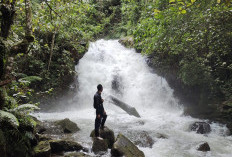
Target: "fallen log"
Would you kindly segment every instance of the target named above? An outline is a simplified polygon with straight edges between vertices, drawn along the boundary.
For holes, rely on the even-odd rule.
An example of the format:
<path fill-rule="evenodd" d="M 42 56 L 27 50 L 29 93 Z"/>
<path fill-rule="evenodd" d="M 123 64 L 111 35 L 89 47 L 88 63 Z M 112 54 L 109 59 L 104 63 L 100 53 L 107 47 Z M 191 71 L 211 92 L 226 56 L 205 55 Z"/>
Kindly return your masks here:
<path fill-rule="evenodd" d="M 110 95 L 109 98 L 111 101 L 111 102 L 125 111 L 130 115 L 132 115 L 139 118 L 141 117 L 135 108 L 130 106 L 130 105 L 127 104 L 123 102 L 115 97 Z"/>

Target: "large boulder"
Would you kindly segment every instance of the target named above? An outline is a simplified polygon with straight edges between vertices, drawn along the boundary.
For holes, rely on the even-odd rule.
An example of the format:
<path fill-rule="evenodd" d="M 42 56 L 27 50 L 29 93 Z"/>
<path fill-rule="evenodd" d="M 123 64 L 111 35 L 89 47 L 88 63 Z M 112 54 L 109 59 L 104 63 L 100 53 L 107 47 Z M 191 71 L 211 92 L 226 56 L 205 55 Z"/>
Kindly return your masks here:
<path fill-rule="evenodd" d="M 195 123 L 191 125 L 191 129 L 192 131 L 196 131 L 196 133 L 201 134 L 206 134 L 211 132 L 211 128 L 209 124 L 205 122 L 195 122 Z"/>
<path fill-rule="evenodd" d="M 204 142 L 200 144 L 197 149 L 199 151 L 204 151 L 202 152 L 210 151 L 210 148 L 208 143 L 206 142 Z"/>
<path fill-rule="evenodd" d="M 64 132 L 65 133 L 74 133 L 80 130 L 77 125 L 77 124 L 73 122 L 67 118 L 63 120 L 56 121 L 55 124 L 60 126 Z"/>
<path fill-rule="evenodd" d="M 114 144 L 115 140 L 114 132 L 107 127 L 105 127 L 104 130 L 102 129 L 101 128 L 99 134 L 100 132 L 100 137 L 102 137 L 105 141 L 106 139 L 109 148 L 112 148 L 113 144 Z M 90 137 L 95 137 L 95 130 L 93 130 L 90 135 Z"/>
<path fill-rule="evenodd" d="M 120 133 L 117 137 L 116 141 L 113 146 L 111 150 L 111 155 L 115 157 L 121 156 L 130 157 L 145 157 L 144 153 L 137 148 L 137 146 L 136 146 L 128 139 L 123 135 L 121 134 Z"/>
<path fill-rule="evenodd" d="M 51 149 L 50 145 L 48 141 L 42 141 L 40 142 L 39 142 L 37 146 L 34 147 L 34 157 L 51 157 Z"/>
<path fill-rule="evenodd" d="M 67 140 L 53 140 L 49 141 L 51 148 L 52 153 L 57 153 L 71 151 L 79 151 L 83 149 L 83 147 L 79 144 L 75 142 Z"/>
<path fill-rule="evenodd" d="M 107 153 L 108 147 L 107 141 L 103 139 L 104 140 L 100 140 L 96 138 L 93 138 L 93 140 L 92 151 L 96 154 L 100 154 L 101 155 L 105 153 L 106 151 Z"/>

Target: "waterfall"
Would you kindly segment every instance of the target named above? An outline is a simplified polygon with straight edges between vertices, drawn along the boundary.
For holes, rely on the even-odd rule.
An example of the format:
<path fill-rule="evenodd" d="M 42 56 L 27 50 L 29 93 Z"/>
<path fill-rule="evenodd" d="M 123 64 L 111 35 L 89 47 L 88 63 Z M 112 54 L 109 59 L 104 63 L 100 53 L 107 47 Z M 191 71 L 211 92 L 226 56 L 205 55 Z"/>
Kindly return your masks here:
<path fill-rule="evenodd" d="M 78 85 L 77 94 L 72 104 L 66 105 L 67 111 L 56 112 L 52 113 L 38 113 L 41 119 L 59 119 L 67 117 L 76 122 L 80 127 L 81 131 L 74 135 L 78 142 L 90 147 L 91 141 L 89 134 L 94 127 L 95 111 L 93 107 L 93 96 L 97 90 L 97 85 L 102 84 L 104 89 L 102 95 L 104 102 L 104 106 L 108 116 L 106 123 L 107 126 L 114 130 L 116 134 L 120 132 L 128 136 L 130 140 L 132 137 L 130 133 L 144 131 L 148 132 L 155 142 L 152 148 L 148 148 L 138 147 L 144 152 L 146 157 L 199 157 L 203 156 L 210 157 L 232 157 L 232 136 L 226 136 L 228 129 L 223 125 L 216 123 L 211 123 L 211 133 L 206 136 L 194 132 L 190 130 L 189 126 L 196 121 L 207 121 L 194 118 L 184 115 L 182 106 L 173 95 L 173 89 L 171 89 L 165 79 L 155 74 L 146 62 L 146 56 L 136 53 L 134 49 L 129 49 L 124 47 L 116 40 L 99 40 L 91 43 L 88 51 L 80 61 L 76 67 L 76 71 L 78 76 Z M 142 118 L 137 118 L 129 115 L 124 111 L 111 103 L 108 98 L 109 94 L 136 108 Z M 203 141 L 208 142 L 211 148 L 211 152 L 201 152 L 196 150 L 197 145 Z M 157 138 L 157 134 L 167 135 L 167 139 L 161 139 Z M 105 156 L 110 156 L 110 153 Z"/>

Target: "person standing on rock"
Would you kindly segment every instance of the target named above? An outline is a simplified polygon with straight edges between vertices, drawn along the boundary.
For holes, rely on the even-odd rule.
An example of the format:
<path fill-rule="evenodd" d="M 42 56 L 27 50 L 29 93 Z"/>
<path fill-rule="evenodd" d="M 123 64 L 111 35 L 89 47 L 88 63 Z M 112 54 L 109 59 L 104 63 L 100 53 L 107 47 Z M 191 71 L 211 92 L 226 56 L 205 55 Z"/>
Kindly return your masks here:
<path fill-rule="evenodd" d="M 100 83 L 97 87 L 97 91 L 94 96 L 94 101 L 93 105 L 96 110 L 95 128 L 95 136 L 99 139 L 103 139 L 101 138 L 100 138 L 99 131 L 100 127 L 102 129 L 104 129 L 104 126 L 107 116 L 105 111 L 103 105 L 104 100 L 102 99 L 101 94 L 103 90 L 103 87 Z"/>

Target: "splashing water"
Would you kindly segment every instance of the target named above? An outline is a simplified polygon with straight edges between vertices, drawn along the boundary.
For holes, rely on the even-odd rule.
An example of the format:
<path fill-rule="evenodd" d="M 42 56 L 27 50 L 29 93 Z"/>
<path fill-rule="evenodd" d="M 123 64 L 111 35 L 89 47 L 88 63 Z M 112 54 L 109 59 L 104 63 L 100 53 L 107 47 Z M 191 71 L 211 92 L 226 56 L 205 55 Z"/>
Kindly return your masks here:
<path fill-rule="evenodd" d="M 116 135 L 120 132 L 124 134 L 130 139 L 132 139 L 131 133 L 136 132 L 144 131 L 148 132 L 155 142 L 152 148 L 138 147 L 144 152 L 146 157 L 232 157 L 232 136 L 225 136 L 228 130 L 225 126 L 215 123 L 211 124 L 212 132 L 206 136 L 190 131 L 189 126 L 196 121 L 205 121 L 183 115 L 183 110 L 181 106 L 173 96 L 173 91 L 164 79 L 153 73 L 146 63 L 146 57 L 138 53 L 133 49 L 128 49 L 124 47 L 116 40 L 99 40 L 91 44 L 88 51 L 80 61 L 76 68 L 78 75 L 78 80 L 79 86 L 78 93 L 74 100 L 73 104 L 67 106 L 67 111 L 63 111 L 51 113 L 37 113 L 41 120 L 51 120 L 65 118 L 69 118 L 77 123 L 80 127 L 81 131 L 73 135 L 76 140 L 86 146 L 91 147 L 91 141 L 89 134 L 94 127 L 95 111 L 93 107 L 93 96 L 96 91 L 96 87 L 100 82 L 104 88 L 102 96 L 105 100 L 104 105 L 108 115 L 106 125 L 113 129 Z M 108 99 L 109 94 L 115 96 L 121 100 L 136 108 L 142 118 L 131 117 L 125 112 L 111 103 Z M 197 151 L 197 146 L 203 141 L 207 141 L 212 149 L 208 152 L 203 152 Z M 159 139 L 156 134 L 164 134 L 168 139 Z M 111 156 L 109 153 L 104 156 Z"/>

